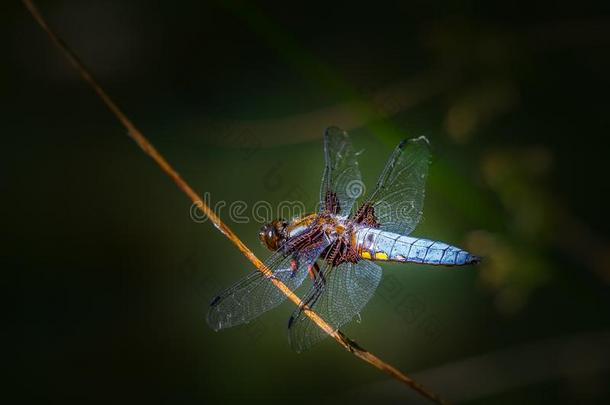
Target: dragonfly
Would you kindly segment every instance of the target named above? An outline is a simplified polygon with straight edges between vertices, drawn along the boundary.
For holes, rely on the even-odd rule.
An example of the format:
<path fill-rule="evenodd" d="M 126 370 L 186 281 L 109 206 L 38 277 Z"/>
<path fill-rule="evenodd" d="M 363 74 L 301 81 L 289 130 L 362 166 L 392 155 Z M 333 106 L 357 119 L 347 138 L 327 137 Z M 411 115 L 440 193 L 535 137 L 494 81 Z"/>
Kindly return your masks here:
<path fill-rule="evenodd" d="M 303 307 L 308 306 L 336 330 L 348 323 L 361 312 L 373 295 L 381 280 L 382 270 L 377 262 L 404 262 L 444 266 L 461 266 L 479 263 L 480 258 L 458 247 L 439 241 L 410 236 L 422 217 L 426 181 L 430 159 L 429 142 L 425 137 L 406 139 L 400 142 L 388 160 L 372 193 L 356 206 L 364 188 L 355 150 L 346 131 L 336 127 L 328 127 L 324 133 L 325 165 L 321 184 L 319 209 L 314 213 L 306 214 L 289 220 L 279 219 L 265 225 L 260 229 L 259 237 L 263 245 L 273 252 L 264 263 L 271 272 L 266 275 L 256 270 L 212 299 L 206 321 L 216 331 L 247 323 L 282 303 L 287 298 L 271 281 L 271 277 L 279 280 L 295 292 L 307 278 L 311 280 L 309 289 L 301 298 L 301 304 L 288 319 L 288 333 L 290 345 L 297 352 L 305 351 L 329 335 L 306 316 Z"/>

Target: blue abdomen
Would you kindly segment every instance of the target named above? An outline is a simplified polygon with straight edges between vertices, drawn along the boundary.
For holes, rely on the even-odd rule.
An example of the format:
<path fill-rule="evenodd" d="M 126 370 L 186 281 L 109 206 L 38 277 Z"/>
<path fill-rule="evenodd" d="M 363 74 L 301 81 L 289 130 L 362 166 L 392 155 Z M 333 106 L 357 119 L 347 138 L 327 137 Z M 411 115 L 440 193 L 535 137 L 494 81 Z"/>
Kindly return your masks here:
<path fill-rule="evenodd" d="M 363 259 L 419 263 L 439 265 L 465 265 L 479 262 L 480 258 L 460 248 L 449 245 L 443 242 L 407 236 L 372 228 L 362 228 L 356 231 L 355 239 L 358 253 Z"/>

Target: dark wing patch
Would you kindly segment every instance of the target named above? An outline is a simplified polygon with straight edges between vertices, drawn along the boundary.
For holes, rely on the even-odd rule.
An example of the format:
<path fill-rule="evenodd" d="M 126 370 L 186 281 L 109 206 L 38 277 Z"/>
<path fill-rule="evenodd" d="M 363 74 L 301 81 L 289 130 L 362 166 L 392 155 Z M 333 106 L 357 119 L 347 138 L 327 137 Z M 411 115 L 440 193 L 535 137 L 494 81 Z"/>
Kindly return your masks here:
<path fill-rule="evenodd" d="M 325 167 L 321 185 L 320 198 L 320 207 L 322 211 L 326 210 L 332 213 L 345 215 L 349 215 L 356 199 L 360 197 L 360 193 L 363 189 L 360 171 L 358 167 L 357 155 L 353 148 L 347 132 L 335 127 L 330 127 L 325 130 L 324 139 Z"/>
<path fill-rule="evenodd" d="M 422 216 L 426 182 L 430 157 L 428 140 L 424 136 L 417 138 L 402 141 L 397 147 L 389 159 L 377 183 L 376 188 L 359 211 L 366 222 L 373 220 L 379 224 L 379 228 L 392 232 L 408 235 L 415 229 Z"/>
<path fill-rule="evenodd" d="M 364 203 L 358 210 L 354 216 L 354 221 L 369 227 L 378 228 L 379 224 L 376 217 L 374 208 L 371 203 Z"/>

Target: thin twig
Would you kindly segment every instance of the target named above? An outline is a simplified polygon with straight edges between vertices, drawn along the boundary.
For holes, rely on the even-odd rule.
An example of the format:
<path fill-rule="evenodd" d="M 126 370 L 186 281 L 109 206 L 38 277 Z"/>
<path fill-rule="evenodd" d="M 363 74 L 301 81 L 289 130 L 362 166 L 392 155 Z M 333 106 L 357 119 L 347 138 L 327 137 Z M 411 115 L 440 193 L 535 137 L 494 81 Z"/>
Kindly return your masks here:
<path fill-rule="evenodd" d="M 127 130 L 129 135 L 147 155 L 151 157 L 159 166 L 211 221 L 254 265 L 260 271 L 267 276 L 271 276 L 271 272 L 237 236 L 210 208 L 203 200 L 188 184 L 127 117 L 98 83 L 77 56 L 67 45 L 49 26 L 31 0 L 21 0 L 37 22 L 49 36 L 54 43 L 87 83 L 89 84 L 115 116 Z M 442 404 L 446 403 L 437 395 L 422 386 L 393 366 L 385 362 L 350 339 L 340 331 L 335 329 L 325 321 L 315 312 L 305 305 L 304 312 L 319 327 L 331 336 L 344 348 L 359 358 L 405 384 L 424 396 L 435 402 Z M 270 281 L 278 288 L 297 306 L 304 305 L 299 297 L 288 287 L 277 278 L 269 277 Z"/>

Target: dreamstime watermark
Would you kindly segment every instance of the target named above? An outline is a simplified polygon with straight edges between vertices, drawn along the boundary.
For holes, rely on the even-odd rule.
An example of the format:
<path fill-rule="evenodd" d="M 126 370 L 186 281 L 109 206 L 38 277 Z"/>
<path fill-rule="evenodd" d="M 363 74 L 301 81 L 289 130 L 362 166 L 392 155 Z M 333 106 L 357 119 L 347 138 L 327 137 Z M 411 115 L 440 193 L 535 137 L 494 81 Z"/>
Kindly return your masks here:
<path fill-rule="evenodd" d="M 245 201 L 241 200 L 234 201 L 229 204 L 223 200 L 217 202 L 211 205 L 210 193 L 205 192 L 203 201 L 198 201 L 191 204 L 189 212 L 190 218 L 197 223 L 205 223 L 208 219 L 201 209 L 205 203 L 217 216 L 221 216 L 223 211 L 228 211 L 228 217 L 232 222 L 240 224 L 250 223 L 251 221 L 262 224 L 267 223 L 279 218 L 289 219 L 303 216 L 307 212 L 304 202 L 293 200 L 288 200 L 280 201 L 275 207 L 268 201 L 261 200 L 257 201 L 250 206 Z"/>
<path fill-rule="evenodd" d="M 230 202 L 220 200 L 212 204 L 210 192 L 205 192 L 203 196 L 203 201 L 198 201 L 191 204 L 189 211 L 189 215 L 192 220 L 197 223 L 205 223 L 209 218 L 205 215 L 202 208 L 207 205 L 218 217 L 228 217 L 233 223 L 242 224 L 253 222 L 261 224 L 268 223 L 279 218 L 289 220 L 289 219 L 301 217 L 309 212 L 318 212 L 323 202 L 321 202 L 311 211 L 307 211 L 306 207 L 301 198 L 306 197 L 306 195 L 299 187 L 295 186 L 283 194 L 286 199 L 279 201 L 275 206 L 268 201 L 264 200 L 260 200 L 250 204 L 242 200 L 238 200 Z M 360 180 L 350 180 L 345 186 L 342 191 L 338 193 L 340 199 L 348 199 L 354 201 L 364 196 L 366 189 L 364 183 Z M 377 206 L 383 208 L 382 203 Z"/>
<path fill-rule="evenodd" d="M 199 223 L 204 223 L 208 221 L 208 216 L 203 212 L 204 205 L 212 210 L 216 216 L 227 218 L 235 224 L 243 224 L 252 223 L 265 224 L 277 219 L 290 220 L 302 217 L 308 213 L 319 212 L 323 202 L 318 203 L 313 210 L 307 210 L 305 204 L 300 200 L 283 200 L 274 205 L 265 200 L 259 200 L 250 205 L 246 201 L 238 200 L 228 203 L 223 200 L 217 201 L 212 206 L 210 193 L 206 192 L 203 200 L 192 203 L 189 209 L 189 215 L 192 221 Z M 400 225 L 406 229 L 413 229 L 421 217 L 421 212 L 413 201 L 406 201 L 396 204 L 391 204 L 385 201 L 379 201 L 374 203 L 376 219 L 385 226 Z M 344 196 L 355 199 L 352 195 L 357 195 L 358 186 L 352 184 Z M 351 209 L 357 208 L 359 204 L 355 204 Z M 342 212 L 341 215 L 347 215 L 350 213 Z"/>
<path fill-rule="evenodd" d="M 357 199 L 365 195 L 366 187 L 364 183 L 360 180 L 352 180 L 347 183 L 345 188 L 345 192 L 348 197 L 352 199 Z"/>

